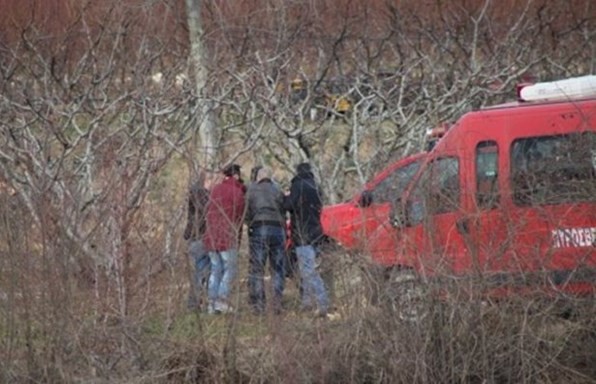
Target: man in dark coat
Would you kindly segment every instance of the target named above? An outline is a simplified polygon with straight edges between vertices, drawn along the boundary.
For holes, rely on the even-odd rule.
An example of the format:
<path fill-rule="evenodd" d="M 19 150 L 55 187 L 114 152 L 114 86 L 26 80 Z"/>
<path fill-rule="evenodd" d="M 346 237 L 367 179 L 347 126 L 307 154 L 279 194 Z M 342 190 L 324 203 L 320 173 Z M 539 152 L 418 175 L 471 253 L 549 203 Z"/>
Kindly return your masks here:
<path fill-rule="evenodd" d="M 189 309 L 195 309 L 200 306 L 202 299 L 202 294 L 206 289 L 210 271 L 210 260 L 207 252 L 205 249 L 202 239 L 206 229 L 206 209 L 209 199 L 209 191 L 204 187 L 205 175 L 201 172 L 198 177 L 196 182 L 192 185 L 189 191 L 187 224 L 184 233 L 184 239 L 188 241 L 189 253 L 193 266 L 193 270 L 187 305 Z"/>
<path fill-rule="evenodd" d="M 229 312 L 233 310 L 229 303 L 229 297 L 237 271 L 237 263 L 239 243 L 245 206 L 245 188 L 241 178 L 240 165 L 232 164 L 224 169 L 224 180 L 212 188 L 206 216 L 207 224 L 206 232 L 203 239 L 206 249 L 209 253 L 211 269 L 208 291 L 209 301 L 209 313 L 220 313 Z"/>
<path fill-rule="evenodd" d="M 256 173 L 254 182 L 249 186 L 247 193 L 247 211 L 245 220 L 248 226 L 250 255 L 249 262 L 249 301 L 256 313 L 264 313 L 265 307 L 264 274 L 266 261 L 269 259 L 272 275 L 274 293 L 273 306 L 275 313 L 280 311 L 285 278 L 285 223 L 284 196 L 278 185 L 272 181 L 272 170 L 267 167 L 261 167 Z"/>
<path fill-rule="evenodd" d="M 314 178 L 310 164 L 302 163 L 297 166 L 296 175 L 291 182 L 290 194 L 285 198 L 284 206 L 290 213 L 292 239 L 298 261 L 303 291 L 302 300 L 303 309 L 310 309 L 315 305 L 319 316 L 326 316 L 329 308 L 329 301 L 327 291 L 315 264 L 316 254 L 316 246 L 324 239 L 320 218 L 322 203 L 320 190 Z"/>

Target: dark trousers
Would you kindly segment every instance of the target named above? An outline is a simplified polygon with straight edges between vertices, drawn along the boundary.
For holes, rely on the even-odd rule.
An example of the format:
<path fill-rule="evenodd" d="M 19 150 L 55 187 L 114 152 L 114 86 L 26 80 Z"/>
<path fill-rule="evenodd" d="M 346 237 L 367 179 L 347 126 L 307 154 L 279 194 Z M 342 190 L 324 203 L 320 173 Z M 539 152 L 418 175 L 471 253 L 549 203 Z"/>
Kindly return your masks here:
<path fill-rule="evenodd" d="M 249 245 L 250 249 L 249 268 L 249 276 L 248 280 L 249 288 L 249 297 L 250 303 L 257 312 L 263 312 L 265 308 L 265 295 L 264 280 L 265 266 L 268 258 L 270 265 L 270 269 L 272 274 L 273 290 L 273 303 L 275 310 L 281 310 L 281 300 L 284 288 L 285 280 L 285 232 L 284 228 L 277 226 L 262 225 L 249 230 Z"/>

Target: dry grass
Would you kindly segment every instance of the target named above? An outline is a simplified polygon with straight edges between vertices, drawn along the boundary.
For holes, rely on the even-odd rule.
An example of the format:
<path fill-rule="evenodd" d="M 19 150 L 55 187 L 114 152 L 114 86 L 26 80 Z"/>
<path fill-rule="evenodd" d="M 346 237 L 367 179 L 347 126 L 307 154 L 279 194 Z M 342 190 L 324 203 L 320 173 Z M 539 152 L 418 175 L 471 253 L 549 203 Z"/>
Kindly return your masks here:
<path fill-rule="evenodd" d="M 68 305 L 50 300 L 45 303 L 34 297 L 2 301 L 2 382 L 36 382 L 235 383 L 591 383 L 596 376 L 596 306 L 593 300 L 532 300 L 513 298 L 498 302 L 464 299 L 445 302 L 429 296 L 426 301 L 430 314 L 421 321 L 405 322 L 391 308 L 370 306 L 361 285 L 366 276 L 354 277 L 359 268 L 357 259 L 339 252 L 325 256 L 335 260 L 335 303 L 337 311 L 332 319 L 320 320 L 298 311 L 298 292 L 293 281 L 288 281 L 284 314 L 277 316 L 271 313 L 261 317 L 252 315 L 246 303 L 245 284 L 240 281 L 235 297 L 238 311 L 232 315 L 212 316 L 185 310 L 186 282 L 176 281 L 186 274 L 182 270 L 172 273 L 163 272 L 156 276 L 147 294 L 134 296 L 145 304 L 133 305 L 129 316 L 122 318 L 108 307 L 100 308 L 91 290 L 77 289 Z M 185 268 L 181 262 L 175 269 Z"/>

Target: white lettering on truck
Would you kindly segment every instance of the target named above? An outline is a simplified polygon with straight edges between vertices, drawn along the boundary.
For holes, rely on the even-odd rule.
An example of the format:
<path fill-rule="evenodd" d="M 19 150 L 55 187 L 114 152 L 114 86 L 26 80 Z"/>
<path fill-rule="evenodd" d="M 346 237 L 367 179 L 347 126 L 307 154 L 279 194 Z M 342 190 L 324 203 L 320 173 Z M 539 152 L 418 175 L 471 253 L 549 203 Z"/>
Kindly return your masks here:
<path fill-rule="evenodd" d="M 552 239 L 554 248 L 583 247 L 596 247 L 596 227 L 588 227 L 584 228 L 564 228 L 552 230 Z"/>

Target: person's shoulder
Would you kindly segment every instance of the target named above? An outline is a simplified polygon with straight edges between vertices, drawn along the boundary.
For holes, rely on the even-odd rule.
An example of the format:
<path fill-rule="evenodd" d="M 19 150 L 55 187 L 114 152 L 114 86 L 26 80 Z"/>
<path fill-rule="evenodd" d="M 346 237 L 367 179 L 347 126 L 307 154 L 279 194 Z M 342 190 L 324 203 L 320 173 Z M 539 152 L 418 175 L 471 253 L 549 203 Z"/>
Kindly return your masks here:
<path fill-rule="evenodd" d="M 210 191 L 210 195 L 216 195 L 221 194 L 226 191 L 227 186 L 222 182 L 215 184 L 211 189 Z"/>
<path fill-rule="evenodd" d="M 237 185 L 242 192 L 245 193 L 247 192 L 248 188 L 248 186 L 242 182 L 238 182 Z"/>
<path fill-rule="evenodd" d="M 282 193 L 282 190 L 280 185 L 276 182 L 273 181 L 269 183 L 269 188 L 277 193 Z"/>
<path fill-rule="evenodd" d="M 250 183 L 246 188 L 245 194 L 248 196 L 252 196 L 258 193 L 259 189 L 258 185 L 257 184 L 253 182 L 254 183 Z"/>
<path fill-rule="evenodd" d="M 245 184 L 241 182 L 236 180 L 235 182 L 231 184 L 233 186 L 234 190 L 244 194 L 247 192 L 248 188 Z"/>

